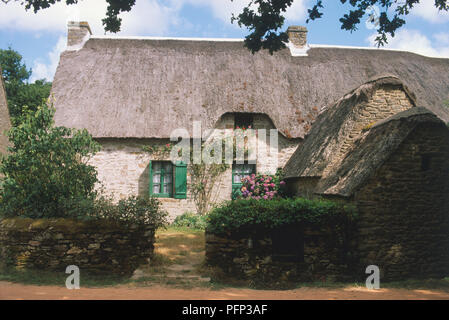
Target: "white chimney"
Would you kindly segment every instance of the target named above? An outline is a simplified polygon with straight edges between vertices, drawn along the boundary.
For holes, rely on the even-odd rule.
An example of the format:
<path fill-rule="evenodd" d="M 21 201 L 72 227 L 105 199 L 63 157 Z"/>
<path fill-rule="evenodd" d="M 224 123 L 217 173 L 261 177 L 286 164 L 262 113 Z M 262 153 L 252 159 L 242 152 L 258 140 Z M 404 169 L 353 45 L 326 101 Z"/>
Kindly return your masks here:
<path fill-rule="evenodd" d="M 68 37 L 67 46 L 68 50 L 72 49 L 73 50 L 80 49 L 89 38 L 92 33 L 88 22 L 82 22 L 68 21 Z"/>

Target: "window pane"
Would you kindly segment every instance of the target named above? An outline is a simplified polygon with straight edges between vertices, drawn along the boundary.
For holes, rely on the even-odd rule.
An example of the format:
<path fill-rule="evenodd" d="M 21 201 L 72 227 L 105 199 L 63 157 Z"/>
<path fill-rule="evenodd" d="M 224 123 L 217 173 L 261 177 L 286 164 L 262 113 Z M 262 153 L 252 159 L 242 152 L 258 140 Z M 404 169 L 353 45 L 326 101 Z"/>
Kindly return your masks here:
<path fill-rule="evenodd" d="M 154 173 L 153 176 L 153 183 L 160 183 L 161 181 L 161 177 L 160 173 Z"/>
<path fill-rule="evenodd" d="M 161 163 L 159 162 L 153 162 L 153 172 L 160 172 L 161 170 Z"/>
<path fill-rule="evenodd" d="M 171 173 L 169 174 L 165 174 L 164 177 L 164 183 L 171 183 L 172 181 L 172 177 Z"/>
<path fill-rule="evenodd" d="M 241 176 L 239 174 L 235 174 L 234 177 L 234 183 L 241 183 Z"/>
<path fill-rule="evenodd" d="M 171 173 L 172 173 L 172 163 L 170 162 L 164 162 L 163 167 L 164 167 L 164 171 L 168 173 L 168 172 Z"/>
<path fill-rule="evenodd" d="M 172 185 L 170 184 L 164 184 L 164 188 L 163 193 L 167 194 L 171 194 Z"/>
<path fill-rule="evenodd" d="M 153 193 L 155 194 L 159 194 L 160 192 L 160 185 L 158 184 L 154 184 L 153 187 Z"/>

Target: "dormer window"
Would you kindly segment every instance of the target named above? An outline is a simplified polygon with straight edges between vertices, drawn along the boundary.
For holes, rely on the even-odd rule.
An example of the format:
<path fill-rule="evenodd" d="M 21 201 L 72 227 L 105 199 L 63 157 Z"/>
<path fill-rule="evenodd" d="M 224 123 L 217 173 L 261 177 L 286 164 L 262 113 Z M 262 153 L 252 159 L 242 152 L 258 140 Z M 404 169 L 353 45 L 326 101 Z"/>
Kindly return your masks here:
<path fill-rule="evenodd" d="M 235 114 L 235 129 L 244 129 L 253 128 L 253 117 L 251 114 L 247 114 L 241 113 L 243 114 Z"/>

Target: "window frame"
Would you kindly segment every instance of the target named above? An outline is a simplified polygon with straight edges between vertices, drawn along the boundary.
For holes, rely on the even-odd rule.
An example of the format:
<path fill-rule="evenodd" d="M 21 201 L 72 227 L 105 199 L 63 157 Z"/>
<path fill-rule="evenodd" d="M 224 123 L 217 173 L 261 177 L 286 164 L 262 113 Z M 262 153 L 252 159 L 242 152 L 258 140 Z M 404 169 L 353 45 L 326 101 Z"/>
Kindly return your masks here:
<path fill-rule="evenodd" d="M 237 192 L 241 194 L 242 193 L 237 190 L 240 190 L 243 185 L 243 183 L 239 182 L 235 182 L 234 178 L 236 177 L 234 176 L 240 175 L 241 172 L 238 172 L 239 174 L 236 173 L 236 166 L 247 166 L 253 169 L 247 174 L 245 176 L 258 173 L 257 172 L 257 168 L 256 164 L 248 164 L 250 163 L 239 164 L 234 162 L 232 165 L 232 176 L 231 181 L 232 187 L 231 198 L 234 199 L 238 196 L 236 194 Z"/>
<path fill-rule="evenodd" d="M 152 196 L 160 198 L 173 198 L 174 196 L 173 187 L 174 189 L 174 168 L 175 166 L 170 162 L 172 161 L 151 161 L 150 164 L 150 196 Z M 158 183 L 160 186 L 160 190 L 163 191 L 164 187 L 164 180 L 165 172 L 164 165 L 162 164 L 169 163 L 171 167 L 170 173 L 171 177 L 170 189 L 168 194 L 163 192 L 159 193 L 154 193 L 154 188 L 153 190 L 154 184 L 153 180 L 154 172 L 153 167 L 154 163 L 160 163 L 161 165 L 160 178 L 160 182 Z"/>

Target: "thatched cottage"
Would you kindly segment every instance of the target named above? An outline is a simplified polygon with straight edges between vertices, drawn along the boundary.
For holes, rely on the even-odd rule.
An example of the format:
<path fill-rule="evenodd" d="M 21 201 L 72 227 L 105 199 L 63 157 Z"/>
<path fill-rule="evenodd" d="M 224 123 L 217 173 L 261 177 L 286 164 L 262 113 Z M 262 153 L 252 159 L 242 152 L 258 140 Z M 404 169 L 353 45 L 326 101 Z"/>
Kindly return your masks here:
<path fill-rule="evenodd" d="M 193 136 L 193 121 L 200 121 L 202 129 L 231 129 L 241 126 L 256 128 L 278 129 L 278 150 L 252 164 L 234 164 L 221 178 L 216 189 L 216 201 L 231 198 L 233 188 L 238 187 L 242 176 L 252 172 L 274 174 L 277 168 L 283 168 L 297 148 L 309 143 L 305 136 L 317 133 L 321 137 L 332 131 L 341 151 L 351 147 L 357 135 L 368 126 L 419 104 L 424 106 L 444 120 L 449 120 L 449 110 L 442 108 L 442 102 L 449 97 L 449 60 L 426 57 L 407 52 L 376 49 L 311 45 L 307 43 L 307 32 L 305 28 L 288 28 L 290 40 L 288 47 L 272 55 L 266 52 L 251 54 L 239 39 L 193 39 L 118 37 L 93 36 L 87 23 L 70 22 L 68 26 L 68 49 L 62 53 L 53 84 L 56 111 L 55 120 L 57 125 L 87 129 L 104 148 L 90 161 L 96 166 L 106 191 L 119 198 L 134 194 L 159 196 L 172 216 L 195 210 L 189 187 L 189 171 L 170 162 L 168 156 L 158 156 L 142 151 L 142 146 L 163 146 L 170 142 L 169 138 L 174 129 L 183 128 Z M 372 101 L 364 115 L 349 105 L 319 129 L 312 125 L 320 113 L 334 105 L 337 99 L 356 99 L 353 104 L 359 105 L 358 98 Z M 336 159 L 325 159 L 326 163 L 337 163 Z M 305 161 L 294 166 L 310 166 Z M 328 147 L 325 152 L 333 153 L 334 147 Z M 317 163 L 317 170 L 326 170 Z"/>
<path fill-rule="evenodd" d="M 6 131 L 10 129 L 10 120 L 7 102 L 6 93 L 2 76 L 2 71 L 0 68 L 0 155 L 5 154 L 7 147 L 8 143 L 8 139 L 6 135 Z"/>

